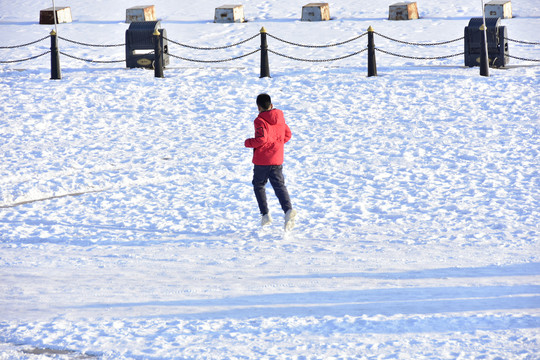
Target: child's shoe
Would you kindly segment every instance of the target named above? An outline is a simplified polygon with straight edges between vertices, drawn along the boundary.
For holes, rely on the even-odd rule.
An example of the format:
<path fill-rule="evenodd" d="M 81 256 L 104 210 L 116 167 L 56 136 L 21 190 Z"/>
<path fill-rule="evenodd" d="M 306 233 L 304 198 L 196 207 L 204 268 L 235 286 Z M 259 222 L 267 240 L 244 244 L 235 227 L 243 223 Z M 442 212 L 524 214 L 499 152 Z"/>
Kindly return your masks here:
<path fill-rule="evenodd" d="M 270 224 L 272 223 L 272 219 L 270 215 L 271 214 L 266 214 L 262 216 L 261 221 L 261 226 L 271 225 Z"/>
<path fill-rule="evenodd" d="M 293 229 L 295 225 L 295 218 L 297 214 L 297 212 L 295 209 L 291 209 L 287 211 L 285 215 L 285 226 L 284 224 L 285 231 L 289 231 Z"/>

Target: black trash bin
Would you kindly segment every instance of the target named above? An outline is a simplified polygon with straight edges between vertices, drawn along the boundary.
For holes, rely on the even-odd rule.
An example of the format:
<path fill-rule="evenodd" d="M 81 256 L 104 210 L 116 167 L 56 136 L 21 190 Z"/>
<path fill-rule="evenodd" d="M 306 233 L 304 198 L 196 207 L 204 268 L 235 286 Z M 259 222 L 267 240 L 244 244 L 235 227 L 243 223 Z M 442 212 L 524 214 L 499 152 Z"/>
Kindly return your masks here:
<path fill-rule="evenodd" d="M 155 45 L 154 41 L 155 37 L 153 34 L 157 29 L 160 33 L 160 45 L 163 56 L 163 67 L 169 64 L 168 44 L 166 38 L 166 29 L 160 29 L 160 21 L 147 21 L 145 22 L 132 22 L 126 32 L 126 67 L 131 68 L 148 68 L 152 69 L 154 67 L 155 55 L 154 53 Z"/>
<path fill-rule="evenodd" d="M 504 67 L 509 61 L 509 56 L 507 34 L 506 26 L 500 26 L 500 18 L 486 18 L 486 21 L 489 65 L 493 67 Z M 465 30 L 465 66 L 473 67 L 474 66 L 480 66 L 480 60 L 481 40 L 484 35 L 480 28 L 483 23 L 483 18 L 472 18 Z"/>

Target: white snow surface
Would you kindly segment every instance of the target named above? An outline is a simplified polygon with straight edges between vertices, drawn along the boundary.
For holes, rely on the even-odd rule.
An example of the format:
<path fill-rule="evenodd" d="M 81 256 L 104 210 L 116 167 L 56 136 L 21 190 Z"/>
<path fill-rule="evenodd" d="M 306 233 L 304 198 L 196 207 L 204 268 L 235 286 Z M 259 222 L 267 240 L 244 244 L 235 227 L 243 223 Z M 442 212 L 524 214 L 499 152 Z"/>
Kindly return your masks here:
<path fill-rule="evenodd" d="M 479 76 L 479 67 L 465 68 L 462 56 L 436 60 L 418 60 L 377 53 L 378 77 L 368 77 L 366 52 L 342 60 L 318 63 L 300 62 L 270 54 L 271 78 L 259 78 L 259 53 L 227 63 L 196 63 L 172 58 L 163 78 L 155 78 L 152 70 L 126 69 L 125 63 L 88 63 L 61 55 L 62 80 L 50 80 L 50 55 L 24 62 L 0 65 L 0 359 L 540 359 L 540 80 L 539 62 L 511 59 L 507 69 L 490 69 L 490 77 Z M 481 16 L 481 2 L 460 0 L 418 1 L 421 20 L 387 21 L 389 2 L 330 1 L 331 22 L 299 22 L 303 1 L 243 0 L 247 24 L 213 24 L 215 1 L 154 0 L 157 15 L 170 40 L 200 47 L 224 46 L 255 36 L 263 25 L 269 34 L 297 43 L 319 45 L 341 42 L 362 34 L 370 25 L 379 33 L 408 42 L 440 42 L 461 37 L 470 18 Z M 256 94 L 268 91 L 276 107 L 283 110 L 294 137 L 286 146 L 284 173 L 298 217 L 294 231 L 283 232 L 283 215 L 270 186 L 268 196 L 274 224 L 262 231 L 251 183 L 251 151 L 243 147 L 244 139 L 252 136 Z M 72 1 L 55 4 L 71 6 L 74 22 L 57 26 L 60 37 L 92 44 L 123 44 L 125 34 L 125 9 L 138 4 L 112 0 Z M 0 47 L 22 44 L 47 36 L 54 26 L 38 24 L 39 10 L 52 6 L 49 1 L 1 1 L 0 6 Z M 513 1 L 514 18 L 501 20 L 511 39 L 540 43 L 540 2 Z M 367 47 L 367 37 L 328 49 L 295 47 L 268 37 L 269 49 L 299 58 L 326 59 L 347 55 Z M 435 57 L 463 52 L 463 40 L 435 47 L 403 45 L 374 35 L 377 48 L 417 57 Z M 259 49 L 259 36 L 242 45 L 217 51 L 194 50 L 169 43 L 169 53 L 192 59 L 226 59 Z M 95 48 L 59 40 L 60 51 L 77 57 L 98 60 L 124 60 L 125 47 Z M 48 51 L 49 39 L 29 47 L 0 50 L 0 61 L 22 59 Z M 540 46 L 509 42 L 510 55 L 540 60 Z"/>

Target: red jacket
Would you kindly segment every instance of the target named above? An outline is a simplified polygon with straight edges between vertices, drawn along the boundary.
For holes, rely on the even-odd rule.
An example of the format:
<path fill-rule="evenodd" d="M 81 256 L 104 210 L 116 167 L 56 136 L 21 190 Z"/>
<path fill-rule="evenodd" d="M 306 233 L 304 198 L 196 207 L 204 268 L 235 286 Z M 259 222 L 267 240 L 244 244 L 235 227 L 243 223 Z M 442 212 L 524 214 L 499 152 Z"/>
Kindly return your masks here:
<path fill-rule="evenodd" d="M 285 122 L 284 116 L 282 111 L 278 109 L 272 109 L 260 113 L 254 121 L 255 133 L 255 138 L 250 138 L 245 140 L 245 146 L 249 148 L 254 148 L 253 158 L 252 162 L 256 165 L 282 165 L 284 158 L 284 144 L 290 140 L 291 136 L 291 130 Z"/>

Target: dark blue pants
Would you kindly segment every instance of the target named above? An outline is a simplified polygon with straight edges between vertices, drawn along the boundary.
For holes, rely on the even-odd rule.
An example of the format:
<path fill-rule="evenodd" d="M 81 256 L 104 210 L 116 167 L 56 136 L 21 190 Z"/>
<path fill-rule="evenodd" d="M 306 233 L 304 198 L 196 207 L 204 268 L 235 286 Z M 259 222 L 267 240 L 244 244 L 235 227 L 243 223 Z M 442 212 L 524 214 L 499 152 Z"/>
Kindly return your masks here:
<path fill-rule="evenodd" d="M 253 184 L 255 194 L 261 214 L 264 215 L 268 213 L 267 199 L 266 195 L 265 186 L 269 180 L 284 212 L 286 212 L 292 208 L 291 202 L 282 172 L 282 165 L 268 165 L 270 166 L 254 165 L 254 172 L 252 184 Z"/>

